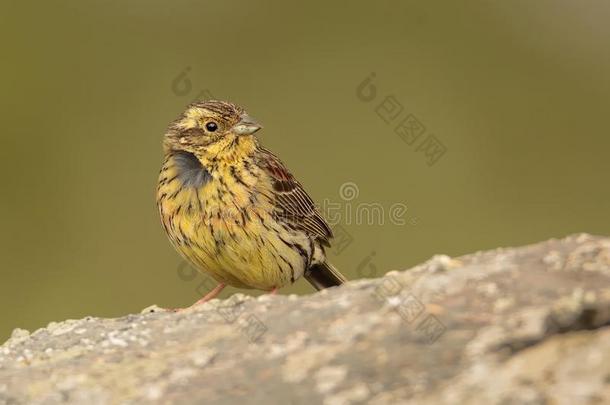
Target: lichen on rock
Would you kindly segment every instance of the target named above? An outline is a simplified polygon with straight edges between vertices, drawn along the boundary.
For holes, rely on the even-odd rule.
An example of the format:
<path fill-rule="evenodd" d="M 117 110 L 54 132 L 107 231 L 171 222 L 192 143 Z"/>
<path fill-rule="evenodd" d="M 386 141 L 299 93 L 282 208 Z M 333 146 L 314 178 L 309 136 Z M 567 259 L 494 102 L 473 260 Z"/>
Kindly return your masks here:
<path fill-rule="evenodd" d="M 32 333 L 16 328 L 9 340 L 0 347 L 0 404 L 109 403 L 235 403 L 412 404 L 610 403 L 610 239 L 582 234 L 518 248 L 497 249 L 456 258 L 440 255 L 407 271 L 389 273 L 378 279 L 352 281 L 347 285 L 307 296 L 266 296 L 255 298 L 238 293 L 226 300 L 214 300 L 187 311 L 172 313 L 153 306 L 139 313 L 115 319 L 88 318 L 53 323 Z"/>

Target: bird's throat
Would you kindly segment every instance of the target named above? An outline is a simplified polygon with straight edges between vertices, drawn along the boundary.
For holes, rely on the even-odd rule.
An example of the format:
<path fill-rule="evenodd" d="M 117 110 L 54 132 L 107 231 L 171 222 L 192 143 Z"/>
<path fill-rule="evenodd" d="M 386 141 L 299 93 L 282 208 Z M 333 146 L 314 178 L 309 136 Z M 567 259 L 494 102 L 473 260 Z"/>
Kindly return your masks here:
<path fill-rule="evenodd" d="M 255 136 L 231 136 L 207 146 L 196 153 L 198 159 L 204 167 L 212 170 L 220 165 L 234 165 L 251 157 L 257 148 L 257 142 Z"/>

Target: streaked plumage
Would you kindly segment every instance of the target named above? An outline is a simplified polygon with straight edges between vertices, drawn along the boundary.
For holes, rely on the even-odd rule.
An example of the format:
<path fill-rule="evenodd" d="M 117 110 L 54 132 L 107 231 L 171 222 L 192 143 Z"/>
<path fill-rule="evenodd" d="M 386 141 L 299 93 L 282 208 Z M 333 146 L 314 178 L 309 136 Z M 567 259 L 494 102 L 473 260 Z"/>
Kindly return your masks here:
<path fill-rule="evenodd" d="M 275 155 L 261 146 L 254 134 L 260 127 L 241 108 L 229 103 L 217 101 L 207 101 L 193 104 L 169 127 L 164 139 L 165 158 L 159 178 L 157 201 L 163 225 L 174 247 L 195 267 L 212 276 L 220 283 L 242 288 L 252 288 L 269 291 L 291 284 L 304 275 L 318 289 L 342 283 L 346 279 L 326 262 L 324 248 L 329 246 L 332 233 L 327 223 L 317 211 L 311 198 Z"/>

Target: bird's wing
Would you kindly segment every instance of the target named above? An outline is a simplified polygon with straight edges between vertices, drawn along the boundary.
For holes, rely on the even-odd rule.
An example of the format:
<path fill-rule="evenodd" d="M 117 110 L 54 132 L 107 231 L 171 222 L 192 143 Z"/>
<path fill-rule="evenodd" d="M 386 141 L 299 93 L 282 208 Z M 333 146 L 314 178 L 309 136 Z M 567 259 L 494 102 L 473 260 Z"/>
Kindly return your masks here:
<path fill-rule="evenodd" d="M 317 210 L 314 203 L 302 186 L 287 169 L 277 156 L 264 148 L 260 148 L 258 158 L 259 166 L 271 177 L 276 208 L 278 211 L 279 217 L 296 229 L 304 231 L 310 236 L 318 240 L 325 246 L 329 246 L 329 241 L 333 236 L 331 229 L 325 220 Z"/>

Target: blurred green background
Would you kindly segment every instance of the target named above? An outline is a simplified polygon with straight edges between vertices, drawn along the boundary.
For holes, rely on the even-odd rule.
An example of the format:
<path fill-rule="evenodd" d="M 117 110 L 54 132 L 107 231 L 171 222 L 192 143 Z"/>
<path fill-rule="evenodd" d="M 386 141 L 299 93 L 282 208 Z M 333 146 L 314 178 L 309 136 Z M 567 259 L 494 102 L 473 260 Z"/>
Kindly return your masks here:
<path fill-rule="evenodd" d="M 51 321 L 90 315 L 112 317 L 134 312 L 154 303 L 168 307 L 186 306 L 197 300 L 200 277 L 192 277 L 166 239 L 157 216 L 154 194 L 161 157 L 161 139 L 166 127 L 190 101 L 205 91 L 243 106 L 266 127 L 259 133 L 263 143 L 279 155 L 317 201 L 340 201 L 339 188 L 348 181 L 358 185 L 358 195 L 349 204 L 377 203 L 387 209 L 398 202 L 407 205 L 406 224 L 358 225 L 348 218 L 340 225 L 352 242 L 330 253 L 332 261 L 351 277 L 380 275 L 392 269 L 406 269 L 438 253 L 459 255 L 500 246 L 519 245 L 578 232 L 610 235 L 608 174 L 610 170 L 608 125 L 610 93 L 610 3 L 591 1 L 430 2 L 418 1 L 340 2 L 224 1 L 75 1 L 2 3 L 0 13 L 2 48 L 0 114 L 2 125 L 2 207 L 0 306 L 0 341 L 15 327 L 35 329 Z M 447 152 L 431 167 L 424 153 L 402 141 L 375 111 L 378 105 L 390 94 L 405 107 L 399 119 L 411 113 L 427 128 L 445 147 Z M 374 71 L 377 99 L 367 103 L 357 97 L 357 86 Z M 303 280 L 282 293 L 313 291 Z"/>

